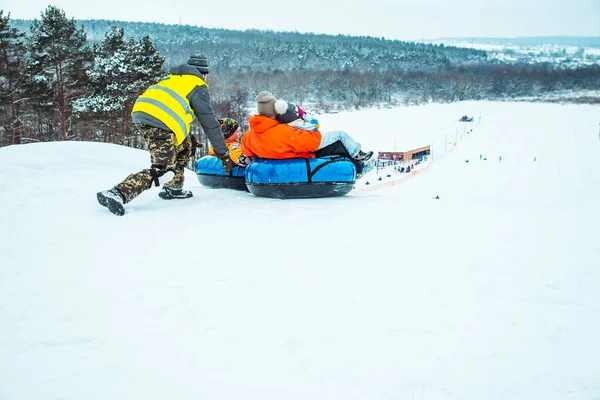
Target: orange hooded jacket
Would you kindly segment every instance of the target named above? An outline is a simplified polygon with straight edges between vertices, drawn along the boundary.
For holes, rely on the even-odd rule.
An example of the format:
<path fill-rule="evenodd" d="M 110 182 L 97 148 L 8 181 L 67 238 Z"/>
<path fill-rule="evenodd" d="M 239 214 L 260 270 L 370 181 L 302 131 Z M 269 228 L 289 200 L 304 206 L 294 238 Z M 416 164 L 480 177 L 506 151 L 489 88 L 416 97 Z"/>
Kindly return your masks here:
<path fill-rule="evenodd" d="M 287 124 L 282 124 L 276 120 L 260 115 L 255 115 L 249 118 L 250 128 L 242 137 L 241 146 L 242 152 L 249 157 L 255 156 L 270 159 L 311 158 L 315 157 L 313 153 L 317 150 L 321 142 L 321 133 L 318 131 L 299 129 Z"/>
<path fill-rule="evenodd" d="M 240 133 L 239 129 L 231 136 L 225 140 L 226 145 L 229 151 L 230 158 L 236 165 L 240 165 L 239 162 L 239 158 L 242 153 L 240 146 L 239 139 Z M 215 152 L 212 146 L 209 149 L 208 154 L 215 157 Z"/>

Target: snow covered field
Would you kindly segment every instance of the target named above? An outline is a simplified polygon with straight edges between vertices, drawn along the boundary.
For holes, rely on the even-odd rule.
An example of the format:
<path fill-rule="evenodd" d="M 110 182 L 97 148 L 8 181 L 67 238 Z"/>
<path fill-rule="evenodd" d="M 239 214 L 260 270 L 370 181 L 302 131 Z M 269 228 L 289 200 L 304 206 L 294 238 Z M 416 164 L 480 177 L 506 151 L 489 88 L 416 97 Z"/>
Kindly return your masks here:
<path fill-rule="evenodd" d="M 433 159 L 408 176 L 388 170 L 374 171 L 357 182 L 355 191 L 341 198 L 284 201 L 260 198 L 247 193 L 203 188 L 190 170 L 185 184 L 195 197 L 181 201 L 159 200 L 156 188 L 129 203 L 124 217 L 115 217 L 96 203 L 95 194 L 148 165 L 148 152 L 100 143 L 46 143 L 0 148 L 0 400 L 46 399 L 91 400 L 122 399 L 340 399 L 591 399 L 600 398 L 600 136 L 600 106 L 523 103 L 465 102 L 319 116 L 324 129 L 346 129 L 369 149 L 381 151 L 433 145 Z M 475 117 L 471 124 L 456 122 L 464 114 Z"/>

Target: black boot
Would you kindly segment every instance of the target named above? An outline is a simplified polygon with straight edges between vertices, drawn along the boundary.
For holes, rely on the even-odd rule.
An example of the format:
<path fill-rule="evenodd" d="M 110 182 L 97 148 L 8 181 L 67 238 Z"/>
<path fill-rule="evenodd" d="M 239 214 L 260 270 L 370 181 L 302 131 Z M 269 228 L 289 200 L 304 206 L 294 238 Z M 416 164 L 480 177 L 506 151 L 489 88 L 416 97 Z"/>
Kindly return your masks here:
<path fill-rule="evenodd" d="M 172 199 L 183 199 L 193 197 L 193 192 L 179 188 L 172 188 L 164 185 L 159 193 L 159 197 L 169 200 Z"/>
<path fill-rule="evenodd" d="M 365 162 L 354 162 L 357 169 L 357 172 L 356 179 L 360 179 L 363 176 L 369 172 L 374 169 L 375 165 L 374 160 L 368 160 Z"/>
<path fill-rule="evenodd" d="M 358 162 L 362 162 L 364 163 L 370 159 L 373 155 L 374 154 L 373 151 L 365 152 L 364 152 L 361 150 L 353 159 L 353 161 Z"/>
<path fill-rule="evenodd" d="M 124 215 L 125 211 L 124 206 L 124 201 L 123 197 L 116 187 L 111 189 L 103 191 L 97 193 L 97 199 L 99 203 L 103 206 L 108 208 L 113 214 L 120 216 Z"/>

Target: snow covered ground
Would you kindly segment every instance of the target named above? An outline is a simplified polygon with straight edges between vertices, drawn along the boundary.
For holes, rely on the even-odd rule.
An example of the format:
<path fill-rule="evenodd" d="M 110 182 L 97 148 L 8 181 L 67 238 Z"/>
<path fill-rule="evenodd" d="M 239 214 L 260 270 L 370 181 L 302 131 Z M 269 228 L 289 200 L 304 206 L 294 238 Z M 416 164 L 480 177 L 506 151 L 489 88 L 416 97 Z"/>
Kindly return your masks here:
<path fill-rule="evenodd" d="M 320 116 L 323 129 L 346 129 L 369 149 L 380 151 L 433 144 L 433 162 L 420 165 L 412 175 L 400 175 L 390 170 L 374 171 L 358 182 L 354 191 L 342 198 L 285 201 L 259 198 L 247 193 L 203 188 L 190 170 L 185 184 L 196 196 L 183 202 L 158 199 L 156 189 L 145 193 L 128 205 L 125 217 L 115 217 L 96 203 L 95 194 L 148 165 L 148 153 L 115 145 L 92 143 L 46 143 L 0 148 L 0 400 L 47 399 L 299 399 L 592 399 L 600 397 L 600 219 L 598 204 L 600 192 L 600 106 L 517 103 L 465 102 Z M 456 120 L 467 113 L 475 122 L 461 125 Z"/>

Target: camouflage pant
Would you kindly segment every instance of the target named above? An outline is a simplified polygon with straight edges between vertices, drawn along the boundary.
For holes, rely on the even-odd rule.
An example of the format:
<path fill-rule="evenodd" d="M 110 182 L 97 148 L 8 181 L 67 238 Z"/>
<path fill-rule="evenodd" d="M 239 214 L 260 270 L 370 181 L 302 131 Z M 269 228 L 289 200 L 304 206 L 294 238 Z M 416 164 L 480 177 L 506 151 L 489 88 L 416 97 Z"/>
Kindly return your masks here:
<path fill-rule="evenodd" d="M 173 188 L 182 188 L 184 183 L 184 171 L 192 154 L 192 148 L 190 136 L 187 136 L 179 146 L 175 146 L 174 141 L 174 133 L 157 128 L 141 124 L 136 124 L 136 128 L 141 132 L 151 154 L 151 158 L 152 168 L 159 169 L 171 169 L 175 171 L 175 177 L 164 185 Z M 153 181 L 153 177 L 150 169 L 146 169 L 130 175 L 122 182 L 116 186 L 124 197 L 124 202 L 128 203 L 144 191 L 152 187 Z"/>

